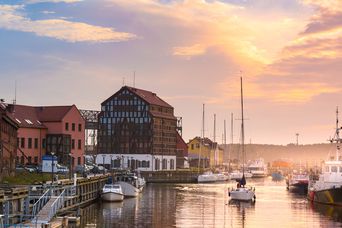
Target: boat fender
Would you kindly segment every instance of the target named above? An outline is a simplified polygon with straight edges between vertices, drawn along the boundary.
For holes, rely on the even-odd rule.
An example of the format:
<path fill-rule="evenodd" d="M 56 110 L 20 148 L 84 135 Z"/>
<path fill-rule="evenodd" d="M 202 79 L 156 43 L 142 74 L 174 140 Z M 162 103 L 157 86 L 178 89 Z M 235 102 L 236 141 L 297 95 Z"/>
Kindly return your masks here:
<path fill-rule="evenodd" d="M 228 196 L 230 196 L 230 192 L 228 192 Z"/>

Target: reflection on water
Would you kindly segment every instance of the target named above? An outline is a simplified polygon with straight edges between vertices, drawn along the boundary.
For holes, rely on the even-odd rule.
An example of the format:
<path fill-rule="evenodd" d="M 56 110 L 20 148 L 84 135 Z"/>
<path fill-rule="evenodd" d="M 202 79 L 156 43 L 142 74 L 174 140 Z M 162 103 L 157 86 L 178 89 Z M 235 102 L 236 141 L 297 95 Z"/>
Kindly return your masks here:
<path fill-rule="evenodd" d="M 220 183 L 214 184 L 149 184 L 141 195 L 136 198 L 125 199 L 122 203 L 109 203 L 99 202 L 89 206 L 81 210 L 81 226 L 83 227 L 88 223 L 94 223 L 101 227 L 197 227 L 333 227 L 342 226 L 342 208 L 333 208 L 323 205 L 313 205 L 306 201 L 305 195 L 294 193 L 286 190 L 285 182 L 272 182 L 270 178 L 254 180 L 249 182 L 256 187 L 256 193 L 257 199 L 255 204 L 251 203 L 236 203 L 229 201 L 227 188 L 235 186 L 235 182 Z"/>

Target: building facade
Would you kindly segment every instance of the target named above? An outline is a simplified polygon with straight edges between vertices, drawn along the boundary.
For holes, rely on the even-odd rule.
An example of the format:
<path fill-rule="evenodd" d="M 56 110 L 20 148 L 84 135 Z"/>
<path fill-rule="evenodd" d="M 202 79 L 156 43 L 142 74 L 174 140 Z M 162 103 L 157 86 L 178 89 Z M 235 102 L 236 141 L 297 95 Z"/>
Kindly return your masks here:
<path fill-rule="evenodd" d="M 224 153 L 222 148 L 218 146 L 219 145 L 208 138 L 204 138 L 196 137 L 195 138 L 190 140 L 188 144 L 188 152 L 189 162 L 191 167 L 199 167 L 206 168 L 219 166 L 223 165 L 223 153 Z"/>
<path fill-rule="evenodd" d="M 125 86 L 101 104 L 101 113 L 99 114 L 98 145 L 98 154 L 96 162 L 104 165 L 110 168 L 127 168 L 150 171 L 167 170 L 172 170 L 176 169 L 176 132 L 177 119 L 174 115 L 174 108 L 153 93 L 145 90 Z"/>
<path fill-rule="evenodd" d="M 183 139 L 181 135 L 178 132 L 177 135 L 177 146 L 176 150 L 177 158 L 177 169 L 180 169 L 189 168 L 188 157 L 188 147 L 186 143 Z"/>
<path fill-rule="evenodd" d="M 15 171 L 15 161 L 17 150 L 17 134 L 18 126 L 14 120 L 9 116 L 6 110 L 6 105 L 0 101 L 0 181 L 5 176 L 10 176 L 14 175 Z"/>
<path fill-rule="evenodd" d="M 84 130 L 84 121 L 77 108 L 75 105 L 67 106 L 45 106 L 37 107 L 21 105 L 16 105 L 8 104 L 7 109 L 13 119 L 16 121 L 19 126 L 18 133 L 18 142 L 17 163 L 24 164 L 41 164 L 43 155 L 54 153 L 57 157 L 59 163 L 68 166 L 73 169 L 77 165 L 82 165 L 84 162 L 84 143 L 85 139 Z"/>

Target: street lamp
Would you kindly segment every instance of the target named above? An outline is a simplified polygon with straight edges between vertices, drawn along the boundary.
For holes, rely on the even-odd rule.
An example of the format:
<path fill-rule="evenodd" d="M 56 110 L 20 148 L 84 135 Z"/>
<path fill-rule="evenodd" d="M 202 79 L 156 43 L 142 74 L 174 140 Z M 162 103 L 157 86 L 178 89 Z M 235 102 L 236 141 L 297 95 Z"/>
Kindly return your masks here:
<path fill-rule="evenodd" d="M 105 174 L 105 159 L 106 155 L 103 154 L 102 156 L 103 158 L 103 174 Z"/>
<path fill-rule="evenodd" d="M 52 158 L 52 165 L 51 166 L 52 170 L 52 174 L 51 175 L 52 179 L 51 186 L 53 185 L 54 179 L 54 156 L 55 152 L 51 152 Z"/>
<path fill-rule="evenodd" d="M 72 177 L 72 153 L 69 153 L 70 160 L 69 163 L 69 178 L 71 181 Z"/>

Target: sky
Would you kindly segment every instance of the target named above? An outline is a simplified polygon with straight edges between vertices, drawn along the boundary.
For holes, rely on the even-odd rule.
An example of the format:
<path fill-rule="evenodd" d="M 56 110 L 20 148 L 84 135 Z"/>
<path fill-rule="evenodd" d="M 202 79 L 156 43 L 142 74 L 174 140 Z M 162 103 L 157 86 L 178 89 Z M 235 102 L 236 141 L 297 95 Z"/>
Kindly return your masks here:
<path fill-rule="evenodd" d="M 183 137 L 186 141 L 201 134 L 202 124 L 202 104 L 205 103 L 205 136 L 213 139 L 214 117 L 216 113 L 216 141 L 223 142 L 224 123 L 226 119 L 227 143 L 239 143 L 241 118 L 240 103 L 240 77 L 243 77 L 245 110 L 245 137 L 248 142 L 262 144 L 287 144 L 296 142 L 296 132 L 300 144 L 324 143 L 334 134 L 336 106 L 342 106 L 342 0 L 153 0 L 0 0 L 0 97 L 11 103 L 14 98 L 15 82 L 17 86 L 17 104 L 36 105 L 63 105 L 74 104 L 81 109 L 100 110 L 100 104 L 124 85 L 132 86 L 135 73 L 135 87 L 152 91 L 174 107 L 175 115 L 183 117 Z M 233 113 L 233 127 L 231 127 L 231 113 Z"/>

